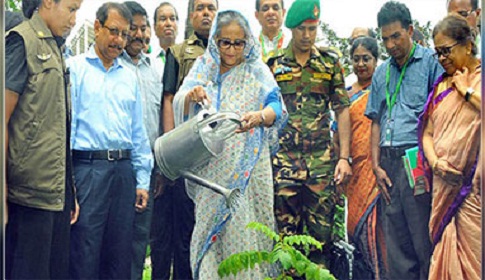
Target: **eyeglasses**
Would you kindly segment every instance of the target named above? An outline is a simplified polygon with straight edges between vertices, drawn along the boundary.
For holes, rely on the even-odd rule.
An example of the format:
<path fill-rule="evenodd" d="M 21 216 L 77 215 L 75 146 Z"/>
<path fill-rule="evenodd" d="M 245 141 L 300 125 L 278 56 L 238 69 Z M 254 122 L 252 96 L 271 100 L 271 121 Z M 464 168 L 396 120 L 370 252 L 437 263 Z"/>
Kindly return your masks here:
<path fill-rule="evenodd" d="M 356 55 L 352 57 L 352 59 L 353 63 L 358 64 L 362 59 L 363 64 L 368 64 L 372 59 L 372 57 L 367 55 L 360 56 Z"/>
<path fill-rule="evenodd" d="M 439 58 L 441 56 L 448 57 L 451 53 L 452 49 L 457 45 L 460 43 L 458 42 L 456 42 L 456 43 L 450 46 L 444 47 L 435 48 L 435 52 L 434 56 L 435 58 Z"/>
<path fill-rule="evenodd" d="M 457 11 L 456 13 L 464 17 L 465 18 L 466 18 L 474 11 L 472 10 L 468 11 Z"/>
<path fill-rule="evenodd" d="M 124 40 L 126 40 L 129 36 L 130 38 L 129 31 L 125 30 L 120 31 L 118 28 L 112 28 L 105 26 L 101 26 L 104 28 L 108 29 L 110 34 L 110 35 L 115 36 L 122 36 L 120 37 Z"/>
<path fill-rule="evenodd" d="M 228 49 L 232 46 L 234 46 L 235 49 L 238 50 L 244 49 L 246 45 L 246 41 L 245 40 L 237 39 L 233 42 L 232 42 L 228 39 L 218 39 L 217 42 L 218 47 L 222 49 Z"/>

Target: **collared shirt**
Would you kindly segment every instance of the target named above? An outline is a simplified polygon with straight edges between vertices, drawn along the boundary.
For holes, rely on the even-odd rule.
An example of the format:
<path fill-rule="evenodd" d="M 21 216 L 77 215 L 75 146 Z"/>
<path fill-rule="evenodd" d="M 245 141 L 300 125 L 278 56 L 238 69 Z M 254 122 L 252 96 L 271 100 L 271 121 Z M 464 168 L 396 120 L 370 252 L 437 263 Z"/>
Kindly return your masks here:
<path fill-rule="evenodd" d="M 161 128 L 160 125 L 160 114 L 162 94 L 162 86 L 160 77 L 151 64 L 151 59 L 146 54 L 142 53 L 139 55 L 139 59 L 136 65 L 134 63 L 131 57 L 124 51 L 121 57 L 121 63 L 134 72 L 135 72 L 139 85 L 143 104 L 143 116 L 145 127 L 152 150 L 153 150 L 155 141 L 160 135 Z"/>
<path fill-rule="evenodd" d="M 132 71 L 122 65 L 119 58 L 115 59 L 113 64 L 107 71 L 92 45 L 87 53 L 72 58 L 67 61 L 71 74 L 72 118 L 71 149 L 88 151 L 114 149 L 127 149 L 132 151 L 132 161 L 133 168 L 136 173 L 137 188 L 148 190 L 153 163 L 153 158 L 143 121 L 142 99 L 136 77 Z"/>
<path fill-rule="evenodd" d="M 391 140 L 391 146 L 395 147 L 407 145 L 414 145 L 418 143 L 417 124 L 419 116 L 422 112 L 429 93 L 434 82 L 444 71 L 437 59 L 433 57 L 433 51 L 417 44 L 415 52 L 409 61 L 406 72 L 403 78 L 401 87 L 391 113 L 391 120 L 389 126 L 392 135 Z M 373 75 L 369 97 L 366 109 L 365 114 L 369 119 L 377 121 L 380 125 L 380 146 L 384 146 L 384 142 L 388 125 L 388 107 L 386 101 L 386 73 L 388 65 L 390 64 L 390 77 L 389 92 L 393 94 L 400 76 L 401 70 L 394 58 L 389 58 L 383 64 L 378 67 Z"/>
<path fill-rule="evenodd" d="M 289 42 L 288 36 L 285 36 L 282 30 L 280 30 L 278 35 L 276 36 L 271 40 L 265 35 L 261 32 L 259 37 L 259 41 L 260 41 L 263 59 L 263 61 L 267 61 L 270 57 L 276 54 L 279 49 L 283 49 L 286 48 Z M 279 36 L 281 33 L 281 37 Z M 280 44 L 280 40 L 281 38 L 281 42 Z"/>
<path fill-rule="evenodd" d="M 159 77 L 160 82 L 162 81 L 166 59 L 166 51 L 158 45 L 156 45 L 149 56 L 152 67 L 154 68 L 157 73 Z M 163 83 L 162 85 L 162 91 L 163 89 Z"/>

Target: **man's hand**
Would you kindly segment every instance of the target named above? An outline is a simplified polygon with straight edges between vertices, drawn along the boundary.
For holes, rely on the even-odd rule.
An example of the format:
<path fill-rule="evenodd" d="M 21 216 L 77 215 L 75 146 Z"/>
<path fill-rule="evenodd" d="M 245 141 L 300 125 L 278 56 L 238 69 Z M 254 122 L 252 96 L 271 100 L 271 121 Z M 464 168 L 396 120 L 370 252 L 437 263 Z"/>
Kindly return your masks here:
<path fill-rule="evenodd" d="M 375 174 L 378 187 L 382 194 L 386 203 L 388 206 L 391 202 L 391 198 L 389 193 L 387 189 L 387 187 L 392 187 L 392 183 L 385 170 L 379 166 L 375 168 L 373 168 L 374 175 Z"/>
<path fill-rule="evenodd" d="M 153 193 L 154 197 L 154 199 L 156 199 L 163 194 L 164 190 L 164 176 L 160 173 L 156 172 L 155 175 L 155 184 Z"/>
<path fill-rule="evenodd" d="M 145 211 L 147 206 L 149 195 L 147 190 L 141 189 L 137 189 L 136 192 L 136 199 L 135 208 L 136 212 L 141 213 Z"/>
<path fill-rule="evenodd" d="M 352 170 L 350 166 L 348 161 L 343 159 L 339 159 L 337 163 L 336 168 L 334 174 L 334 179 L 336 184 L 338 185 L 347 183 L 350 179 L 352 175 Z"/>
<path fill-rule="evenodd" d="M 71 217 L 70 224 L 72 225 L 77 222 L 79 215 L 80 210 L 80 206 L 79 206 L 77 198 L 75 196 L 74 202 L 75 200 L 75 209 L 73 210 L 71 210 Z"/>

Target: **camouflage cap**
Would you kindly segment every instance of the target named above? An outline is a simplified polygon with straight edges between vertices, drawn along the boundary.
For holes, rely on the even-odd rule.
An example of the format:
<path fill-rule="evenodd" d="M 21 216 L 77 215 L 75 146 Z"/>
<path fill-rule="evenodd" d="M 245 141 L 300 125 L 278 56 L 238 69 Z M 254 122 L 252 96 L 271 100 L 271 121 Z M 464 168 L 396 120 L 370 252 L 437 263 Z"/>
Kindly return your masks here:
<path fill-rule="evenodd" d="M 286 27 L 291 29 L 296 27 L 306 21 L 313 21 L 311 22 L 319 21 L 320 15 L 320 0 L 296 0 L 291 6 L 287 13 L 285 24 Z"/>

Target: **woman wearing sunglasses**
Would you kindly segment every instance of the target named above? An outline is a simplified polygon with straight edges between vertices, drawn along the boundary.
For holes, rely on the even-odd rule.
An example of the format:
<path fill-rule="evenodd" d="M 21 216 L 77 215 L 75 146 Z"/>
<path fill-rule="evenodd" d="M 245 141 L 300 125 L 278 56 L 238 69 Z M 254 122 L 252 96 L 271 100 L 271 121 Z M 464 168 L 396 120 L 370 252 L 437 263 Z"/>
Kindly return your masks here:
<path fill-rule="evenodd" d="M 477 51 L 472 32 L 464 19 L 451 14 L 438 23 L 433 30 L 433 34 L 436 56 L 446 72 L 436 82 L 430 95 L 421 119 L 421 142 L 424 153 L 432 172 L 432 208 L 429 226 L 430 234 L 434 247 L 429 275 L 429 279 L 480 279 L 481 265 L 481 204 L 480 191 L 481 163 L 479 155 L 480 151 L 481 101 L 481 61 L 475 57 Z"/>
<path fill-rule="evenodd" d="M 196 220 L 191 243 L 191 264 L 194 279 L 219 279 L 217 268 L 221 261 L 234 253 L 251 250 L 272 250 L 272 240 L 244 227 L 251 221 L 256 221 L 275 229 L 275 221 L 273 209 L 273 188 L 270 150 L 277 142 L 277 131 L 282 128 L 287 118 L 285 107 L 281 100 L 280 91 L 268 67 L 263 63 L 258 43 L 251 33 L 247 20 L 237 11 L 225 11 L 219 13 L 214 21 L 206 52 L 195 63 L 174 99 L 174 108 L 175 126 L 180 125 L 185 119 L 193 116 L 200 108 L 198 103 L 206 101 L 218 112 L 231 111 L 241 115 L 242 126 L 237 130 L 237 134 L 225 141 L 225 149 L 219 157 L 210 159 L 209 163 L 193 171 L 201 176 L 230 189 L 239 188 L 243 195 L 238 209 L 232 213 L 225 205 L 224 197 L 187 180 L 188 193 L 196 204 L 195 210 Z M 262 279 L 271 273 L 271 267 L 261 266 L 238 274 L 237 279 Z"/>

